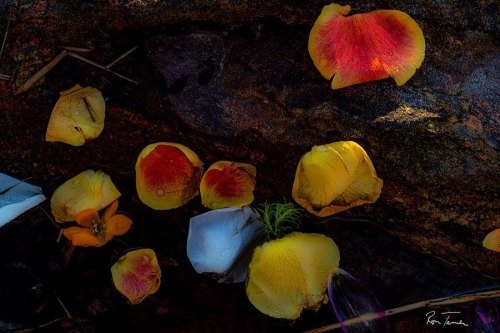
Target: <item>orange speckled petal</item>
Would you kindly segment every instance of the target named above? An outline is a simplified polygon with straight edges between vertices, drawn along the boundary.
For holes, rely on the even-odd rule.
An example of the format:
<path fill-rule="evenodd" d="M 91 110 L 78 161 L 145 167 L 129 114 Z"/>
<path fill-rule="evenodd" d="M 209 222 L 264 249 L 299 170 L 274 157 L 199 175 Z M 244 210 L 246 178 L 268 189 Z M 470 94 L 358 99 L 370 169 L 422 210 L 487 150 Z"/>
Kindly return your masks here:
<path fill-rule="evenodd" d="M 138 304 L 147 296 L 156 292 L 159 288 L 161 280 L 161 271 L 155 253 L 152 249 L 139 249 L 127 253 L 122 257 L 112 266 L 111 271 L 114 284 L 118 291 L 128 298 L 132 304 Z"/>
<path fill-rule="evenodd" d="M 203 170 L 203 163 L 198 159 L 197 155 L 188 148 L 184 146 L 177 144 L 161 142 L 147 146 L 139 155 L 136 165 L 136 188 L 141 201 L 151 208 L 158 210 L 164 210 L 176 208 L 182 206 L 192 198 L 198 194 L 198 188 Z"/>
<path fill-rule="evenodd" d="M 129 231 L 132 225 L 132 220 L 126 216 L 122 214 L 118 214 L 113 216 L 108 220 L 106 222 L 106 234 L 109 234 L 115 236 L 119 236 L 124 234 Z"/>
<path fill-rule="evenodd" d="M 88 228 L 100 220 L 98 214 L 98 212 L 94 209 L 86 209 L 82 211 L 76 216 L 76 220 L 77 224 L 83 227 Z"/>
<path fill-rule="evenodd" d="M 406 13 L 395 10 L 378 10 L 367 13 L 346 16 L 350 11 L 350 6 L 341 6 L 334 3 L 325 7 L 312 28 L 309 38 L 309 53 L 315 65 L 322 75 L 328 80 L 332 79 L 332 90 L 356 84 L 393 77 L 398 85 L 402 85 L 411 78 L 422 63 L 425 55 L 425 41 L 422 31 L 416 22 Z"/>
<path fill-rule="evenodd" d="M 74 246 L 81 246 L 86 247 L 88 246 L 99 247 L 105 244 L 102 242 L 88 229 L 80 228 L 83 229 L 79 232 L 75 233 L 74 232 L 71 239 Z"/>
<path fill-rule="evenodd" d="M 116 200 L 112 202 L 105 210 L 102 217 L 102 221 L 108 221 L 112 216 L 116 214 L 118 207 L 118 200 Z"/>
<path fill-rule="evenodd" d="M 484 238 L 483 243 L 483 247 L 487 248 L 487 249 L 495 251 L 500 252 L 500 228 L 497 228 L 491 232 Z"/>
<path fill-rule="evenodd" d="M 249 164 L 224 161 L 220 161 L 212 164 L 203 177 L 200 186 L 200 191 L 203 205 L 211 209 L 217 209 L 229 207 L 241 207 L 250 204 L 254 199 L 253 191 L 255 187 L 256 168 Z"/>

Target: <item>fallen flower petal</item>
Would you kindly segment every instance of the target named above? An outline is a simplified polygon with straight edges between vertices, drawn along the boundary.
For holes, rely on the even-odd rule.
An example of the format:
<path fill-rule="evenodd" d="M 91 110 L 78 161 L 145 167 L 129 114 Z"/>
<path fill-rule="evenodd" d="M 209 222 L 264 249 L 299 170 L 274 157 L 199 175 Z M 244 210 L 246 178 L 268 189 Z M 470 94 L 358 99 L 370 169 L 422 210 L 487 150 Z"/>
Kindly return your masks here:
<path fill-rule="evenodd" d="M 333 78 L 331 88 L 335 89 L 365 82 L 393 77 L 398 85 L 402 85 L 411 78 L 422 63 L 425 55 L 425 41 L 422 31 L 418 25 L 410 16 L 403 12 L 395 10 L 378 10 L 367 13 L 346 16 L 350 11 L 350 6 L 343 6 L 333 3 L 324 7 L 312 29 L 309 38 L 309 53 L 316 67 L 325 78 L 329 80 Z"/>
<path fill-rule="evenodd" d="M 353 141 L 341 141 L 333 143 L 314 147 L 302 157 L 297 168 L 292 191 L 292 195 L 296 202 L 309 212 L 320 217 L 328 216 L 361 204 L 375 202 L 380 195 L 383 182 L 377 175 L 370 159 L 362 147 Z"/>
<path fill-rule="evenodd" d="M 247 268 L 253 249 L 264 237 L 264 226 L 258 215 L 252 208 L 247 206 L 242 208 L 229 208 L 214 210 L 191 218 L 189 228 L 187 244 L 187 256 L 197 273 L 213 273 L 219 278 L 219 282 L 226 282 L 235 283 L 244 281 L 247 273 Z"/>
<path fill-rule="evenodd" d="M 317 309 L 326 299 L 325 291 L 327 287 L 329 272 L 337 270 L 339 263 L 340 256 L 338 248 L 331 238 L 318 234 L 309 234 L 294 232 L 284 237 L 268 242 L 256 248 L 249 266 L 249 272 L 246 289 L 247 295 L 251 303 L 262 312 L 272 317 L 278 318 L 295 319 L 299 317 L 303 309 Z"/>
<path fill-rule="evenodd" d="M 255 187 L 256 170 L 254 166 L 246 163 L 241 163 L 225 161 L 220 161 L 211 165 L 202 178 L 200 186 L 200 192 L 203 205 L 210 209 L 216 209 L 230 207 L 242 207 L 250 204 L 254 199 L 253 191 Z"/>
<path fill-rule="evenodd" d="M 105 102 L 103 97 L 99 90 L 91 87 L 82 88 L 81 86 L 77 85 L 67 91 L 61 92 L 61 96 L 57 102 L 51 114 L 46 133 L 46 141 L 51 142 L 63 142 L 75 146 L 81 146 L 88 141 L 97 138 L 101 133 L 104 127 L 105 111 Z"/>
<path fill-rule="evenodd" d="M 111 267 L 112 279 L 117 290 L 129 299 L 132 304 L 138 304 L 147 296 L 154 293 L 159 289 L 161 281 L 161 270 L 155 252 L 151 249 L 140 249 L 128 252 L 123 256 Z"/>
<path fill-rule="evenodd" d="M 56 221 L 58 222 L 75 221 L 78 214 L 86 209 L 91 208 L 98 211 L 107 206 L 114 201 L 121 195 L 113 183 L 108 175 L 101 171 L 87 170 L 70 179 L 56 189 L 51 198 L 51 209 Z"/>
<path fill-rule="evenodd" d="M 203 164 L 192 150 L 182 145 L 173 143 L 162 142 L 151 144 L 144 148 L 139 156 L 135 167 L 136 171 L 136 186 L 139 197 L 143 203 L 152 208 L 158 210 L 166 210 L 176 208 L 185 204 L 191 199 L 198 194 L 198 189 L 203 171 Z"/>
<path fill-rule="evenodd" d="M 482 243 L 484 248 L 495 251 L 500 252 L 500 228 L 497 228 L 489 233 L 484 239 Z"/>

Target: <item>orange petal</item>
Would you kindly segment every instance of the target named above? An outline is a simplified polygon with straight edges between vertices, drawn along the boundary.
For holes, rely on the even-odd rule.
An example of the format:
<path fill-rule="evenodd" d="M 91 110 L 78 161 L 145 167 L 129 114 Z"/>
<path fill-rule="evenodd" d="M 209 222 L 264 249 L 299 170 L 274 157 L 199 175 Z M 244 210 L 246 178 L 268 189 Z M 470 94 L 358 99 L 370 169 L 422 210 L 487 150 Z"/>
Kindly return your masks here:
<path fill-rule="evenodd" d="M 152 208 L 158 210 L 164 210 L 176 208 L 182 206 L 192 198 L 198 194 L 198 188 L 203 170 L 203 164 L 195 153 L 188 148 L 180 144 L 160 142 L 146 147 L 139 156 L 136 165 L 136 186 L 139 197 L 143 203 Z"/>
<path fill-rule="evenodd" d="M 159 288 L 161 280 L 161 270 L 158 263 L 155 252 L 151 249 L 139 249 L 127 253 L 116 262 L 111 268 L 112 276 L 114 284 L 118 291 L 128 298 L 132 304 L 138 304 L 147 296 L 156 292 Z"/>
<path fill-rule="evenodd" d="M 208 208 L 215 209 L 230 207 L 242 207 L 250 204 L 254 199 L 253 191 L 255 187 L 256 168 L 249 164 L 225 161 L 220 161 L 211 165 L 202 178 L 200 186 L 200 191 L 203 205 Z"/>
<path fill-rule="evenodd" d="M 105 242 L 101 242 L 89 229 L 86 229 L 82 228 L 81 232 L 73 233 L 72 238 L 72 244 L 75 246 L 81 246 L 86 247 L 88 246 L 99 247 L 105 244 Z"/>
<path fill-rule="evenodd" d="M 483 247 L 487 248 L 487 249 L 495 251 L 500 252 L 500 228 L 497 228 L 491 232 L 484 238 L 483 243 Z"/>
<path fill-rule="evenodd" d="M 312 28 L 309 38 L 309 53 L 316 67 L 325 78 L 329 80 L 333 77 L 332 90 L 360 83 L 393 77 L 398 85 L 402 85 L 411 78 L 423 61 L 425 53 L 425 41 L 422 31 L 418 25 L 410 16 L 403 12 L 395 10 L 378 10 L 367 13 L 346 16 L 350 11 L 350 6 L 341 6 L 334 3 L 325 7 Z"/>
<path fill-rule="evenodd" d="M 102 217 L 102 221 L 106 222 L 107 221 L 114 215 L 116 214 L 118 207 L 118 200 L 116 200 L 112 202 L 105 210 Z"/>
<path fill-rule="evenodd" d="M 86 209 L 80 212 L 76 217 L 76 222 L 81 226 L 87 228 L 89 228 L 100 220 L 98 214 L 98 213 L 95 209 L 89 208 L 91 209 Z"/>
<path fill-rule="evenodd" d="M 383 183 L 382 179 L 377 177 L 376 172 L 370 159 L 362 147 L 353 141 L 341 141 L 325 145 L 315 146 L 302 157 L 297 168 L 292 191 L 292 195 L 295 201 L 309 212 L 320 217 L 325 217 L 362 204 L 375 202 L 380 195 Z"/>
<path fill-rule="evenodd" d="M 65 229 L 64 228 L 63 234 L 68 240 L 72 241 L 74 235 L 79 233 L 84 232 L 88 229 L 84 228 L 78 227 L 70 227 Z"/>
<path fill-rule="evenodd" d="M 132 220 L 126 216 L 122 214 L 116 214 L 118 215 L 114 215 L 107 221 L 106 222 L 106 234 L 109 235 L 117 236 L 125 234 L 131 228 L 132 224 Z"/>

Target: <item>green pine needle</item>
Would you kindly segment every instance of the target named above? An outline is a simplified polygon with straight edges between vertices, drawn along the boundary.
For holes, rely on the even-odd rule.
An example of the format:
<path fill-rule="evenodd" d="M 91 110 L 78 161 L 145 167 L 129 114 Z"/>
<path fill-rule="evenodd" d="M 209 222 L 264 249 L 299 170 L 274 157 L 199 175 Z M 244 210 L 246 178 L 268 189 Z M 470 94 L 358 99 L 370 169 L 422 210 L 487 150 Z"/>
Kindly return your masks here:
<path fill-rule="evenodd" d="M 302 211 L 301 209 L 295 207 L 294 204 L 285 201 L 282 203 L 263 203 L 260 208 L 257 209 L 260 214 L 265 226 L 268 238 L 278 238 L 298 229 L 301 223 Z"/>

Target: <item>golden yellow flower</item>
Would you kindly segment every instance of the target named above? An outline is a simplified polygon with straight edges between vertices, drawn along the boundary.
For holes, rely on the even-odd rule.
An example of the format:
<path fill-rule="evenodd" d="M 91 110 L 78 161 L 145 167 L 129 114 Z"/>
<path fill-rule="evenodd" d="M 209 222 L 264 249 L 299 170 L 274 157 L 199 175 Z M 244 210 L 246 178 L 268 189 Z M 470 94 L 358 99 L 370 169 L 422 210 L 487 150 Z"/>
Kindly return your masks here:
<path fill-rule="evenodd" d="M 296 171 L 295 179 L 293 184 L 292 195 L 296 202 L 309 212 L 320 217 L 328 216 L 361 204 L 375 202 L 380 195 L 383 183 L 382 179 L 378 178 L 372 162 L 362 147 L 353 141 L 341 141 L 324 145 L 314 146 L 311 151 L 305 154 L 300 161 Z"/>
<path fill-rule="evenodd" d="M 110 205 L 106 209 L 100 219 L 98 213 L 95 209 L 87 209 L 79 213 L 76 218 L 76 221 L 80 227 L 71 227 L 64 230 L 63 234 L 71 241 L 74 246 L 93 246 L 98 247 L 102 246 L 111 240 L 115 236 L 119 236 L 124 234 L 129 230 L 132 225 L 132 220 L 123 214 L 116 214 L 118 206 L 118 201 L 116 200 Z"/>
<path fill-rule="evenodd" d="M 484 248 L 495 251 L 500 252 L 500 228 L 497 228 L 489 233 L 484 239 L 482 243 Z"/>

